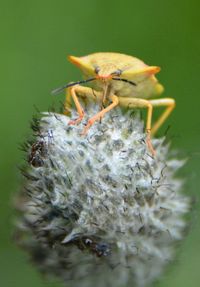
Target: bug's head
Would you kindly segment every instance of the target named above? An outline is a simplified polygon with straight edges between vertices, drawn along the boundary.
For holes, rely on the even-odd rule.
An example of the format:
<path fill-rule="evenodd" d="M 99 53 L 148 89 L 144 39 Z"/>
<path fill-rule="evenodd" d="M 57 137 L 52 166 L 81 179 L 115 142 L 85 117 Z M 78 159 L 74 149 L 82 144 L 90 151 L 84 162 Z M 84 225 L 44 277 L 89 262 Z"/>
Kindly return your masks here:
<path fill-rule="evenodd" d="M 109 62 L 102 56 L 99 58 L 97 54 L 94 59 L 94 55 L 88 55 L 90 56 L 80 57 L 70 56 L 68 57 L 69 61 L 76 65 L 82 71 L 86 78 L 91 78 L 91 76 L 94 80 L 98 80 L 107 83 L 113 80 L 118 80 L 122 81 L 127 82 L 133 85 L 137 85 L 132 81 L 128 79 L 122 78 L 121 77 L 122 73 L 122 69 L 119 68 L 119 63 L 111 62 Z"/>
<path fill-rule="evenodd" d="M 119 69 L 118 71 L 115 65 L 108 63 L 104 63 L 100 61 L 93 61 L 95 60 L 91 59 L 91 56 L 79 57 L 69 56 L 68 59 L 74 64 L 78 67 L 79 67 L 82 72 L 83 72 L 85 76 L 90 77 L 94 77 L 98 80 L 107 81 L 111 80 L 113 77 L 117 75 L 118 76 L 121 74 Z"/>

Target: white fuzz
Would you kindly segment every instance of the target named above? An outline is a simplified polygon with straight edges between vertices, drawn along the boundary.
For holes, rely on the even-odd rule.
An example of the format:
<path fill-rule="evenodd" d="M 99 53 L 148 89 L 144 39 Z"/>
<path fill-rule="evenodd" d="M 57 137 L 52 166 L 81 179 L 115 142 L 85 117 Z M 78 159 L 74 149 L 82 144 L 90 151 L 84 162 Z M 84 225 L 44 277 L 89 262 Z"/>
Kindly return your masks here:
<path fill-rule="evenodd" d="M 33 143 L 27 145 L 28 151 L 28 166 L 25 173 L 26 179 L 19 205 L 21 212 L 18 222 L 18 242 L 31 253 L 31 258 L 42 272 L 50 276 L 55 275 L 63 281 L 68 286 L 80 287 L 129 286 L 147 286 L 157 278 L 163 271 L 164 267 L 172 258 L 176 242 L 182 239 L 184 229 L 186 224 L 183 217 L 189 210 L 189 199 L 181 193 L 182 182 L 174 177 L 175 172 L 182 166 L 183 162 L 175 159 L 169 159 L 168 152 L 168 147 L 163 144 L 163 140 L 155 138 L 152 142 L 157 154 L 153 159 L 146 145 L 143 130 L 143 124 L 138 115 L 131 116 L 130 112 L 123 114 L 119 108 L 109 112 L 101 121 L 94 124 L 90 129 L 87 136 L 81 136 L 84 125 L 91 116 L 98 111 L 93 106 L 87 110 L 85 120 L 77 126 L 71 126 L 67 116 L 52 113 L 43 115 L 38 126 L 34 127 L 36 135 Z M 74 119 L 77 114 L 73 113 Z"/>

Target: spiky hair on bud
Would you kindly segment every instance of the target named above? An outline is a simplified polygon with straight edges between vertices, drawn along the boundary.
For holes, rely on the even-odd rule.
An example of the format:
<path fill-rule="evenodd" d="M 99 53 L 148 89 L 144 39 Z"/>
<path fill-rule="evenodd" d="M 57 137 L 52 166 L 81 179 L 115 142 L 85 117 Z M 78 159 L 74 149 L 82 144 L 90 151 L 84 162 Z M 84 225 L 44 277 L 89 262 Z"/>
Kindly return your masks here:
<path fill-rule="evenodd" d="M 183 161 L 169 157 L 169 147 L 163 143 L 164 139 L 153 139 L 152 143 L 156 151 L 156 156 L 152 157 L 146 145 L 143 130 L 143 123 L 137 113 L 133 115 L 129 112 L 123 113 L 119 108 L 105 115 L 102 121 L 93 125 L 86 136 L 80 136 L 86 122 L 97 111 L 97 107 L 91 105 L 86 112 L 86 116 L 82 123 L 77 126 L 68 125 L 70 119 L 66 116 L 53 113 L 43 114 L 39 122 L 34 125 L 35 140 L 27 145 L 27 165 L 24 172 L 25 178 L 23 190 L 18 197 L 18 209 L 20 213 L 17 220 L 16 237 L 19 245 L 26 249 L 32 260 L 41 272 L 50 277 L 54 275 L 68 286 L 91 287 L 113 286 L 117 287 L 126 286 L 147 286 L 157 279 L 174 256 L 176 242 L 182 240 L 186 224 L 184 216 L 189 211 L 189 200 L 182 192 L 182 181 L 174 175 L 183 166 Z M 76 118 L 76 114 L 73 110 L 72 117 Z"/>

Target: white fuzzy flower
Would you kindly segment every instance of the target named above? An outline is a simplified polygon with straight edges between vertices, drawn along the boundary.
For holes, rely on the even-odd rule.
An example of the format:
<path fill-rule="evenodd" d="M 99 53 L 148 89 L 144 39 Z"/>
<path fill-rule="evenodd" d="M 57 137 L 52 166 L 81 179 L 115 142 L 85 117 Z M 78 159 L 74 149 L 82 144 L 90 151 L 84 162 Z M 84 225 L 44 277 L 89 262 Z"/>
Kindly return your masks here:
<path fill-rule="evenodd" d="M 94 124 L 90 129 L 87 136 L 80 136 L 87 119 L 98 110 L 93 107 L 88 109 L 86 119 L 78 126 L 68 126 L 69 118 L 63 115 L 55 114 L 45 114 L 34 129 L 36 134 L 34 142 L 28 145 L 28 166 L 25 173 L 26 179 L 18 208 L 22 211 L 18 221 L 18 242 L 31 253 L 31 258 L 42 272 L 50 276 L 55 275 L 69 286 L 90 287 L 117 286 L 147 286 L 157 278 L 163 271 L 164 267 L 173 258 L 175 243 L 182 238 L 184 229 L 186 224 L 183 217 L 189 210 L 189 200 L 181 192 L 182 182 L 174 177 L 175 172 L 182 166 L 183 161 L 168 158 L 168 147 L 163 144 L 163 140 L 155 138 L 152 142 L 156 152 L 156 157 L 152 157 L 145 143 L 145 136 L 143 132 L 143 124 L 138 115 L 131 116 L 130 112 L 123 114 L 119 108 L 106 114 L 102 121 Z"/>

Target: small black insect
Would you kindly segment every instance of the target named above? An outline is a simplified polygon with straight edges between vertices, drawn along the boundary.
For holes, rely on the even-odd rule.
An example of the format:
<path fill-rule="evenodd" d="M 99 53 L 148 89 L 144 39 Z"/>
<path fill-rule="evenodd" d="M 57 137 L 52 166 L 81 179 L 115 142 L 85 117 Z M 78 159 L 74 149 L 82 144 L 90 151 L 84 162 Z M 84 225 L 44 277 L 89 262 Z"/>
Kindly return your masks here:
<path fill-rule="evenodd" d="M 74 243 L 80 250 L 87 250 L 94 254 L 98 257 L 107 256 L 111 254 L 111 248 L 109 244 L 104 242 L 98 242 L 98 239 L 96 238 L 88 237 L 84 236 L 78 237 L 80 236 L 76 236 L 70 243 Z"/>
<path fill-rule="evenodd" d="M 46 143 L 42 140 L 35 143 L 31 146 L 31 148 L 30 152 L 28 156 L 28 163 L 34 166 L 34 167 L 38 167 L 43 166 L 44 162 L 43 160 L 47 154 L 47 150 Z"/>

